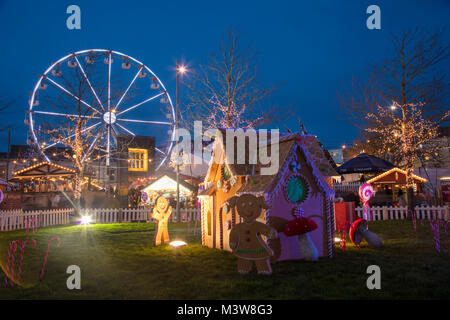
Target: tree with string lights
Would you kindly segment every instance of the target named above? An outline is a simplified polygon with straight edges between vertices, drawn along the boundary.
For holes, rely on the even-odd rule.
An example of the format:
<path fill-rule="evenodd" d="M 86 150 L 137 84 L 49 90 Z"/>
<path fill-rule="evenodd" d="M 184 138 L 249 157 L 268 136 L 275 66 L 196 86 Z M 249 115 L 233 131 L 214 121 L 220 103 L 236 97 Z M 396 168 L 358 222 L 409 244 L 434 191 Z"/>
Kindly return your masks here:
<path fill-rule="evenodd" d="M 390 57 L 371 68 L 369 74 L 362 80 L 353 80 L 350 92 L 342 91 L 340 104 L 343 109 L 363 132 L 372 138 L 363 139 L 378 143 L 379 153 L 390 154 L 397 164 L 405 169 L 407 173 L 408 206 L 411 210 L 413 203 L 413 187 L 412 172 L 419 155 L 425 152 L 421 146 L 438 136 L 438 128 L 443 122 L 448 121 L 448 108 L 449 88 L 444 70 L 440 66 L 450 55 L 449 46 L 442 41 L 443 31 L 438 31 L 433 33 L 415 29 L 404 31 L 398 35 L 393 35 L 391 39 Z M 434 152 L 430 148 L 427 152 Z"/>
<path fill-rule="evenodd" d="M 233 31 L 229 30 L 224 40 L 220 42 L 217 51 L 210 55 L 206 63 L 201 65 L 197 70 L 192 70 L 185 85 L 189 88 L 189 98 L 190 102 L 187 106 L 188 115 L 187 119 L 189 123 L 200 119 L 206 129 L 213 128 L 254 128 L 275 121 L 283 111 L 279 108 L 265 109 L 261 107 L 275 91 L 276 87 L 263 88 L 257 83 L 258 71 L 257 56 L 252 50 L 242 50 L 240 37 Z"/>

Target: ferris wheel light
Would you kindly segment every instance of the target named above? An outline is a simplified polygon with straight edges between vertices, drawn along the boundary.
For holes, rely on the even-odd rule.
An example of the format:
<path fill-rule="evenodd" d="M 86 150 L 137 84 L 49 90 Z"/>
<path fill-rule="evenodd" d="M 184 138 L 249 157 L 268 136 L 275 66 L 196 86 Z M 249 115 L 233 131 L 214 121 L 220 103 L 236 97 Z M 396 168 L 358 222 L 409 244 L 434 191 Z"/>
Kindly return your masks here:
<path fill-rule="evenodd" d="M 76 68 L 77 65 L 75 61 L 69 60 L 67 63 L 68 67 L 72 68 Z"/>
<path fill-rule="evenodd" d="M 146 72 L 142 70 L 143 71 L 139 72 L 139 78 L 145 78 L 146 76 Z"/>
<path fill-rule="evenodd" d="M 178 68 L 178 72 L 182 74 L 184 74 L 187 70 L 185 66 L 179 66 Z"/>
<path fill-rule="evenodd" d="M 39 101 L 36 97 L 33 102 L 33 107 L 39 106 Z M 29 101 L 29 105 L 31 102 L 31 98 Z"/>
<path fill-rule="evenodd" d="M 155 78 L 152 78 L 151 90 L 152 89 L 158 89 L 159 87 L 159 83 L 157 82 Z"/>
<path fill-rule="evenodd" d="M 160 103 L 165 104 L 169 103 L 168 102 L 168 98 L 164 96 L 160 99 Z"/>
<path fill-rule="evenodd" d="M 57 69 L 53 69 L 52 71 L 52 75 L 58 77 L 60 77 L 62 74 L 61 70 Z"/>
<path fill-rule="evenodd" d="M 94 58 L 90 56 L 88 56 L 85 58 L 85 62 L 89 64 L 93 64 L 94 62 Z"/>

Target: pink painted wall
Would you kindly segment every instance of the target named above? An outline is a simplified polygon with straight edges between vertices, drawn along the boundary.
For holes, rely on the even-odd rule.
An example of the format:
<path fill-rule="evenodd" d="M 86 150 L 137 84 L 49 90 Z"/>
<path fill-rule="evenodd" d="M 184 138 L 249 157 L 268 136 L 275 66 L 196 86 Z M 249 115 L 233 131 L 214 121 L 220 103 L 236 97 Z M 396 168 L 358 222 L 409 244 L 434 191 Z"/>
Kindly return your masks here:
<path fill-rule="evenodd" d="M 324 223 L 326 218 L 323 213 L 323 197 L 321 193 L 316 196 L 311 195 L 301 204 L 297 206 L 303 208 L 305 217 L 309 217 L 314 220 L 318 225 L 317 229 L 309 233 L 311 239 L 318 251 L 319 257 L 324 256 L 324 246 L 326 247 L 323 233 L 327 231 L 324 228 Z M 303 258 L 299 248 L 298 240 L 298 236 L 287 237 L 282 231 L 279 235 L 281 242 L 282 251 L 278 261 L 286 260 L 299 259 Z M 284 198 L 283 191 L 280 191 L 277 197 L 273 202 L 270 212 L 270 216 L 280 217 L 289 220 L 295 219 L 294 218 L 291 213 L 295 205 L 289 202 Z M 317 215 L 323 218 L 322 219 L 318 217 L 310 217 Z"/>

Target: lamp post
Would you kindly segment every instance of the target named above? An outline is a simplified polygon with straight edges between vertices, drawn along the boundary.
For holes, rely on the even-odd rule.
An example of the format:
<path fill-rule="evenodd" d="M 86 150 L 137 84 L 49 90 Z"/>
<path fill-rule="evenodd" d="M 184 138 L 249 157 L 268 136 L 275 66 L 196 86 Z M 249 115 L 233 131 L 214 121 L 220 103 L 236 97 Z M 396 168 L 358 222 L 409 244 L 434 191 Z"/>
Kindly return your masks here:
<path fill-rule="evenodd" d="M 186 72 L 186 68 L 184 66 L 180 66 L 177 60 L 176 65 L 176 133 L 175 137 L 177 145 L 179 141 L 179 139 L 178 135 L 180 112 L 179 107 L 179 75 L 184 73 Z M 178 158 L 179 154 L 177 156 L 176 171 L 177 193 L 176 214 L 178 222 L 181 222 L 180 203 L 179 177 L 179 168 L 180 166 Z"/>

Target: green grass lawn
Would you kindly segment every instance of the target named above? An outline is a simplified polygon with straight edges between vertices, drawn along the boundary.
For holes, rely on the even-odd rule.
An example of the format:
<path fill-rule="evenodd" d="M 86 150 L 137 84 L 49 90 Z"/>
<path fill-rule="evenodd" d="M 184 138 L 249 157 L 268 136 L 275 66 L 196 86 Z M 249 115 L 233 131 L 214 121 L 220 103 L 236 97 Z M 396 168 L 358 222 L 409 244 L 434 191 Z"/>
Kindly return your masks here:
<path fill-rule="evenodd" d="M 23 275 L 26 288 L 18 286 L 4 288 L 2 272 L 1 277 L 0 299 L 312 299 L 448 299 L 450 295 L 450 253 L 437 254 L 433 247 L 432 234 L 429 225 L 423 226 L 419 224 L 417 234 L 413 229 L 411 221 L 381 221 L 370 223 L 371 230 L 379 234 L 384 242 L 384 247 L 377 250 L 368 248 L 365 241 L 360 249 L 348 243 L 346 252 L 336 249 L 333 258 L 321 258 L 318 262 L 290 261 L 273 264 L 273 276 L 262 276 L 255 274 L 241 275 L 236 272 L 236 260 L 231 253 L 201 246 L 200 236 L 187 235 L 187 224 L 172 224 L 169 228 L 171 239 L 184 239 L 190 245 L 175 250 L 167 246 L 155 247 L 152 242 L 155 227 L 153 223 L 138 223 L 59 227 L 39 229 L 36 235 L 30 235 L 39 243 L 34 251 L 29 243 L 25 253 Z M 381 290 L 368 290 L 366 286 L 366 268 L 373 263 L 381 267 Z M 81 268 L 81 290 L 68 290 L 66 286 L 66 268 L 73 263 Z M 8 241 L 27 238 L 24 231 L 0 233 L 0 258 L 4 267 Z M 60 237 L 61 246 L 57 249 L 56 242 L 52 244 L 43 281 L 39 282 L 39 274 L 50 237 Z"/>

